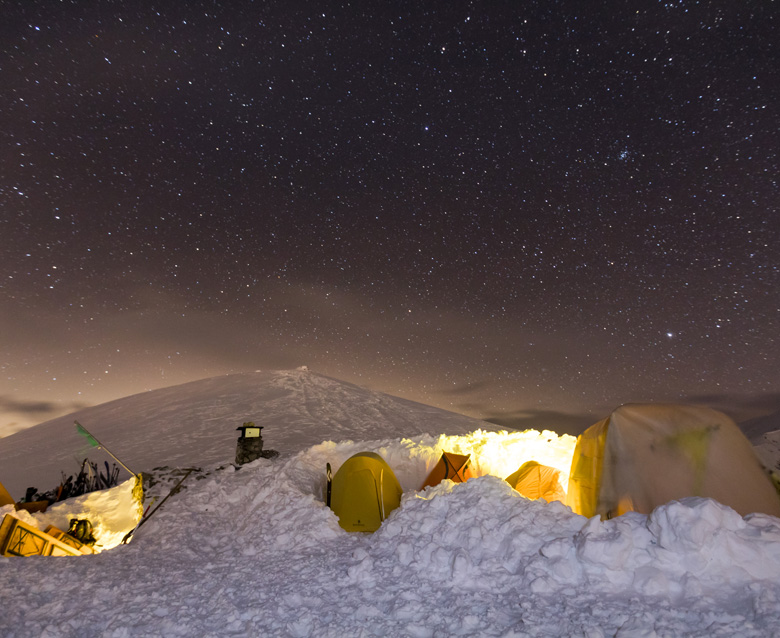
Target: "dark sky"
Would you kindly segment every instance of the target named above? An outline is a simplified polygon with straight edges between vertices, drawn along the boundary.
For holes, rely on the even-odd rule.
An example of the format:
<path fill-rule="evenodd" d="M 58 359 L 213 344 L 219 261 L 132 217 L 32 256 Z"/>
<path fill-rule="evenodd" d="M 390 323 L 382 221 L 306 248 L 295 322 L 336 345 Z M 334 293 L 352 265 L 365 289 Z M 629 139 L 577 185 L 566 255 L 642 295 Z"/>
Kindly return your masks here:
<path fill-rule="evenodd" d="M 591 423 L 624 402 L 691 401 L 719 407 L 742 419 L 780 409 L 780 213 L 778 5 L 773 1 L 657 2 L 506 1 L 280 2 L 63 2 L 20 0 L 2 4 L 0 72 L 0 432 L 135 392 L 229 372 L 308 365 L 310 369 L 371 388 L 517 427 L 545 426 L 562 431 Z"/>

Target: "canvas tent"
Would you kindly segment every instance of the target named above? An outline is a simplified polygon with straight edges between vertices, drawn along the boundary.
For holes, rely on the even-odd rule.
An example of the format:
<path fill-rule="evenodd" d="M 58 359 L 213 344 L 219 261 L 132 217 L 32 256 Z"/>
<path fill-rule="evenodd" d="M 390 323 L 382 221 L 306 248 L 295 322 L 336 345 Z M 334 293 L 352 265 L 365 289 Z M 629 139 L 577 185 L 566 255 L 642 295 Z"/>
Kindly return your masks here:
<path fill-rule="evenodd" d="M 548 502 L 565 500 L 565 493 L 560 483 L 560 471 L 552 467 L 541 464 L 532 460 L 525 463 L 515 472 L 505 479 L 514 489 L 524 496 L 532 500 L 543 499 Z"/>
<path fill-rule="evenodd" d="M 400 505 L 402 490 L 396 477 L 389 465 L 378 454 L 371 452 L 363 452 L 350 457 L 337 471 L 330 486 L 330 507 L 339 518 L 339 526 L 348 531 L 356 531 L 371 532 L 376 531 L 389 514 Z"/>
<path fill-rule="evenodd" d="M 14 499 L 12 498 L 10 494 L 0 481 L 0 507 L 7 505 L 11 505 L 15 503 Z"/>
<path fill-rule="evenodd" d="M 566 502 L 575 512 L 589 517 L 597 515 L 607 518 L 632 510 L 648 514 L 655 508 L 670 501 L 690 496 L 710 497 L 734 509 L 742 515 L 758 512 L 780 517 L 780 499 L 767 473 L 760 464 L 749 442 L 730 418 L 715 410 L 692 406 L 652 404 L 629 404 L 620 407 L 607 418 L 591 427 L 578 437 L 573 457 Z"/>
<path fill-rule="evenodd" d="M 470 466 L 470 455 L 463 455 L 446 452 L 443 452 L 440 459 L 428 475 L 421 488 L 438 485 L 442 481 L 448 479 L 457 482 L 464 482 L 473 476 Z"/>

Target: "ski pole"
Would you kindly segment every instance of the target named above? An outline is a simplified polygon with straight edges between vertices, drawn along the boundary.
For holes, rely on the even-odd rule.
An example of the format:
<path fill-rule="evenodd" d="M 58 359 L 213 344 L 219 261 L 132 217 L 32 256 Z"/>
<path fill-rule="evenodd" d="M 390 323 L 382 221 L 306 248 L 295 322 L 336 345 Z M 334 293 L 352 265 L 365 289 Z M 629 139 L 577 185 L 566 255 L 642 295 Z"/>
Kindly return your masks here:
<path fill-rule="evenodd" d="M 165 497 L 148 515 L 143 517 L 132 531 L 125 537 L 128 538 L 150 518 L 155 512 L 159 510 L 168 498 L 177 492 L 179 487 L 195 468 L 190 468 Z M 124 538 L 122 542 L 125 542 Z"/>
<path fill-rule="evenodd" d="M 137 524 L 123 537 L 122 544 L 126 544 L 135 531 L 137 530 L 141 523 L 147 515 L 152 506 L 156 500 L 156 497 L 152 499 L 152 500 L 143 513 Z"/>

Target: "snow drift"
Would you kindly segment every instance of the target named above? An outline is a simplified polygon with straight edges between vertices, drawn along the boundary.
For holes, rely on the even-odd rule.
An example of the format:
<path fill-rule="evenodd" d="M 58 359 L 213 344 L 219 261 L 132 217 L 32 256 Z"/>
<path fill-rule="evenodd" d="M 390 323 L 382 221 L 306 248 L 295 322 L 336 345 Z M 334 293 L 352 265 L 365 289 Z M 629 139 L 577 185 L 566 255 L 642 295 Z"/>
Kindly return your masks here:
<path fill-rule="evenodd" d="M 780 519 L 764 515 L 742 516 L 712 500 L 694 498 L 668 503 L 646 516 L 632 513 L 607 521 L 577 516 L 561 503 L 525 500 L 502 479 L 539 451 L 531 449 L 535 440 L 564 451 L 573 442 L 552 433 L 500 433 L 482 429 L 459 417 L 351 388 L 304 371 L 265 374 L 253 392 L 269 396 L 271 388 L 287 387 L 288 416 L 277 402 L 272 423 L 266 422 L 269 446 L 284 452 L 277 460 L 261 459 L 236 469 L 231 463 L 235 439 L 212 464 L 202 463 L 177 494 L 135 536 L 133 542 L 96 556 L 55 559 L 0 559 L 3 606 L 0 624 L 3 636 L 191 636 L 195 635 L 278 636 L 405 636 L 437 638 L 455 636 L 772 636 L 780 622 Z M 405 491 L 401 504 L 374 534 L 348 534 L 323 502 L 324 462 L 337 466 L 357 451 L 376 451 L 391 465 Z M 473 454 L 478 478 L 417 490 L 443 449 Z M 124 400 L 122 419 L 139 424 L 124 436 L 133 444 L 139 469 L 149 469 L 141 450 L 156 440 L 156 423 L 132 415 L 136 400 L 151 408 L 149 394 Z M 176 478 L 171 466 L 151 471 L 155 481 L 150 494 L 164 494 Z M 180 405 L 173 387 L 165 395 L 172 413 L 186 409 L 193 395 L 182 385 Z M 199 415 L 190 408 L 190 429 L 214 416 L 207 407 Z M 261 420 L 241 409 L 228 421 Z M 358 393 L 363 402 L 353 416 L 349 399 Z M 191 449 L 201 460 L 216 452 Z M 207 443 L 209 435 L 195 432 L 194 440 Z M 237 391 L 236 404 L 252 401 Z M 110 441 L 111 422 L 100 440 Z M 180 444 L 170 454 L 185 458 Z M 307 425 L 301 406 L 309 405 Z M 230 379 L 219 380 L 223 391 Z"/>

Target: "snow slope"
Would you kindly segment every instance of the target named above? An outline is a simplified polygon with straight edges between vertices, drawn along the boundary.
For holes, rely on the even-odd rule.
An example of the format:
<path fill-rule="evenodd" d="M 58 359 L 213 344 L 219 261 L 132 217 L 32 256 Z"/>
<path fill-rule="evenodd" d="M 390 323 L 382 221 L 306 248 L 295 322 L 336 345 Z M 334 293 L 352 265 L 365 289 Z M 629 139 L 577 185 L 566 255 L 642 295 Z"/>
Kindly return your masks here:
<path fill-rule="evenodd" d="M 234 461 L 238 428 L 247 420 L 263 427 L 264 449 L 277 449 L 283 456 L 327 440 L 390 438 L 426 433 L 464 433 L 479 428 L 497 431 L 499 427 L 482 421 L 365 389 L 303 370 L 284 373 L 268 371 L 220 376 L 135 395 L 81 410 L 0 439 L 0 480 L 16 499 L 21 498 L 29 485 L 44 491 L 60 483 L 62 472 L 77 473 L 84 458 L 112 463 L 112 458 L 91 448 L 77 432 L 73 422 L 77 420 L 134 472 L 147 471 L 159 466 L 204 466 Z"/>
<path fill-rule="evenodd" d="M 153 472 L 155 483 L 149 494 L 163 494 L 180 473 L 174 467 L 201 467 L 136 535 L 131 543 L 92 557 L 0 559 L 0 636 L 103 636 L 121 638 L 140 636 L 399 636 L 438 638 L 449 636 L 624 636 L 777 636 L 780 625 L 780 520 L 763 514 L 743 517 L 709 499 L 687 499 L 660 507 L 648 517 L 632 514 L 608 521 L 587 520 L 560 504 L 526 500 L 500 478 L 531 457 L 570 453 L 573 438 L 548 433 L 504 433 L 487 430 L 484 423 L 373 393 L 301 370 L 223 378 L 167 389 L 164 408 L 155 404 L 150 393 L 99 407 L 105 443 L 110 439 L 140 469 L 168 465 Z M 338 466 L 354 452 L 375 450 L 391 464 L 405 491 L 402 503 L 375 534 L 346 534 L 322 500 L 325 462 Z M 423 492 L 415 491 L 442 449 L 473 452 L 478 477 L 460 485 L 447 482 Z M 235 423 L 250 419 L 267 426 L 263 436 L 282 456 L 234 468 Z M 209 386 L 230 394 L 234 410 L 206 397 Z M 4 444 L 14 436 L 1 440 L 3 475 L 23 462 L 9 457 Z M 43 423 L 39 436 L 67 435 L 65 419 L 59 429 Z M 187 414 L 187 426 L 177 425 L 181 414 Z M 191 434 L 181 442 L 182 427 Z"/>

